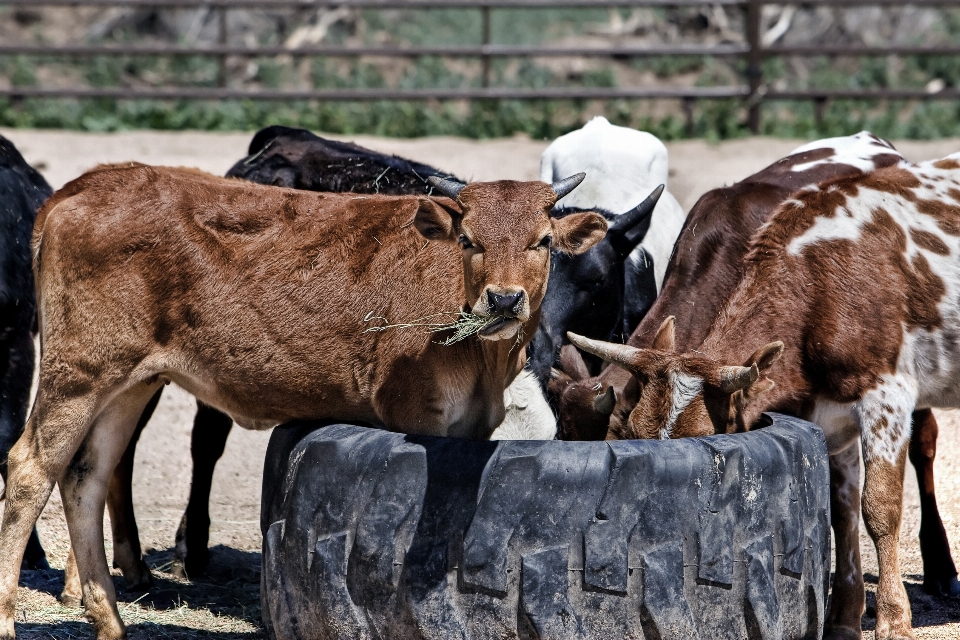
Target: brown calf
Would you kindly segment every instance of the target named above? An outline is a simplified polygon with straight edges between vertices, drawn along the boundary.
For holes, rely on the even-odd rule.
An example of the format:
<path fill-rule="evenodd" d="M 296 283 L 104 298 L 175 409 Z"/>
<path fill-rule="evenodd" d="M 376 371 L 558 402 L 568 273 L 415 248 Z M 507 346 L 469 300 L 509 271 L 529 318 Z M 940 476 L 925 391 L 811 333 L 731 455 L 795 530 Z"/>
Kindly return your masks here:
<path fill-rule="evenodd" d="M 504 417 L 503 391 L 523 365 L 524 347 L 536 329 L 553 247 L 574 253 L 587 250 L 605 235 L 606 219 L 591 212 L 554 220 L 547 215 L 557 198 L 575 187 L 582 175 L 553 185 L 504 181 L 468 185 L 439 180 L 434 186 L 457 199 L 323 194 L 254 185 L 190 170 L 133 166 L 102 167 L 75 180 L 51 198 L 38 217 L 34 240 L 43 346 L 37 398 L 25 432 L 10 453 L 7 501 L 0 538 L 0 635 L 12 638 L 18 568 L 26 539 L 55 482 L 59 481 L 87 613 L 102 640 L 125 634 L 104 553 L 102 519 L 107 484 L 147 402 L 161 385 L 172 381 L 245 427 L 261 429 L 293 419 L 329 419 L 364 422 L 413 433 L 487 438 Z M 418 329 L 365 332 L 372 314 L 402 323 L 464 309 L 493 320 L 481 335 L 447 346 Z"/>
<path fill-rule="evenodd" d="M 916 165 L 900 164 L 802 191 L 779 208 L 751 244 L 744 278 L 698 348 L 681 355 L 670 349 L 642 349 L 577 340 L 581 346 L 628 369 L 638 382 L 640 400 L 628 419 L 623 435 L 641 436 L 649 424 L 684 425 L 688 432 L 709 433 L 756 424 L 762 411 L 777 410 L 804 417 L 822 426 L 836 469 L 843 460 L 850 478 L 856 478 L 856 446 L 862 446 L 865 475 L 862 503 L 866 526 L 876 546 L 880 566 L 876 634 L 878 638 L 913 638 L 909 605 L 900 577 L 898 553 L 903 477 L 914 408 L 960 407 L 960 386 L 956 385 L 960 350 L 955 339 L 960 319 L 960 156 Z M 859 637 L 863 601 L 857 542 L 855 531 L 837 532 L 838 567 L 827 637 Z M 832 506 L 836 517 L 855 522 L 860 496 L 854 480 L 834 488 Z M 658 342 L 669 344 L 672 323 L 666 322 Z"/>

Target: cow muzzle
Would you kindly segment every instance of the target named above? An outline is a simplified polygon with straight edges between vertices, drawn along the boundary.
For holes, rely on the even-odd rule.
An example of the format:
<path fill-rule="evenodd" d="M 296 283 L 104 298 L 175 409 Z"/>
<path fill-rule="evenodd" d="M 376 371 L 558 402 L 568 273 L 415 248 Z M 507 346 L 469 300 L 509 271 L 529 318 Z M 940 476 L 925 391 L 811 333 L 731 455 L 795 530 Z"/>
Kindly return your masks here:
<path fill-rule="evenodd" d="M 529 300 L 524 290 L 519 288 L 509 288 L 487 287 L 474 307 L 474 311 L 477 315 L 497 318 L 480 332 L 479 336 L 484 339 L 495 340 L 514 338 L 523 323 L 530 318 Z"/>

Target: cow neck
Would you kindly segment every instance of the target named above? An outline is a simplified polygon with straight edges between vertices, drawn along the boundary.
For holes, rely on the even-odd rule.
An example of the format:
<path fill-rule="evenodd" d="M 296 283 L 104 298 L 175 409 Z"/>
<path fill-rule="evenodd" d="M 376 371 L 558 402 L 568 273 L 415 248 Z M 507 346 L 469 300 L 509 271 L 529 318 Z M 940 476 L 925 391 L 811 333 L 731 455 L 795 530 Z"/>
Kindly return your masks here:
<path fill-rule="evenodd" d="M 778 411 L 799 415 L 810 390 L 808 382 L 802 372 L 801 350 L 804 344 L 804 323 L 814 290 L 803 287 L 794 287 L 782 276 L 789 271 L 779 265 L 781 257 L 754 259 L 747 278 L 743 281 L 719 315 L 696 353 L 725 365 L 742 365 L 758 349 L 771 342 L 778 340 L 784 343 L 784 354 L 767 372 L 767 376 L 776 383 L 774 388 L 752 399 L 744 417 L 747 425 L 754 424 L 763 411 Z"/>

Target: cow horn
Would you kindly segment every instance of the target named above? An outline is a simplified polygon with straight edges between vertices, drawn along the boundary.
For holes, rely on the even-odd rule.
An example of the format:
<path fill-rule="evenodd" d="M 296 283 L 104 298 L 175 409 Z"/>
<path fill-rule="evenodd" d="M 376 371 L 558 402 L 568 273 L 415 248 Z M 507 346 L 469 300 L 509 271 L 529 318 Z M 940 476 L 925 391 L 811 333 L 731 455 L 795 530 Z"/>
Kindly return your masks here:
<path fill-rule="evenodd" d="M 567 332 L 568 338 L 577 348 L 610 362 L 630 368 L 634 365 L 636 358 L 642 351 L 630 346 L 589 339 L 572 332 Z"/>
<path fill-rule="evenodd" d="M 720 382 L 719 386 L 721 390 L 726 393 L 733 393 L 739 390 L 745 389 L 754 383 L 759 377 L 759 370 L 756 364 L 749 367 L 741 366 L 725 366 L 720 368 L 719 375 Z"/>
<path fill-rule="evenodd" d="M 460 192 L 464 189 L 466 185 L 457 181 L 439 177 L 440 176 L 430 176 L 426 179 L 432 187 L 442 194 L 454 200 L 458 199 Z"/>
<path fill-rule="evenodd" d="M 656 188 L 639 204 L 628 212 L 616 216 L 608 230 L 608 236 L 615 249 L 624 256 L 630 253 L 643 239 L 650 228 L 653 212 L 666 185 L 661 184 Z"/>
<path fill-rule="evenodd" d="M 612 386 L 607 388 L 605 393 L 594 398 L 593 407 L 596 412 L 608 416 L 612 414 L 616 405 L 617 399 L 616 392 Z"/>
<path fill-rule="evenodd" d="M 551 187 L 556 195 L 557 200 L 560 200 L 576 188 L 585 179 L 586 175 L 585 173 L 581 172 L 553 183 Z"/>

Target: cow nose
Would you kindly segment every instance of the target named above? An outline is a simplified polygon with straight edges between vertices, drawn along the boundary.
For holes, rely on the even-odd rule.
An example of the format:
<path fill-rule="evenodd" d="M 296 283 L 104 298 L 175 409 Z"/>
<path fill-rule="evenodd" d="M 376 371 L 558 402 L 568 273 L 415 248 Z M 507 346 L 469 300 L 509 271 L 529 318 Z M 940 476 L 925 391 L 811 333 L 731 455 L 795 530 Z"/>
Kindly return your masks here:
<path fill-rule="evenodd" d="M 520 311 L 524 296 L 524 292 L 520 291 L 513 294 L 502 295 L 488 290 L 487 293 L 489 312 L 492 314 L 511 317 L 517 317 Z"/>

